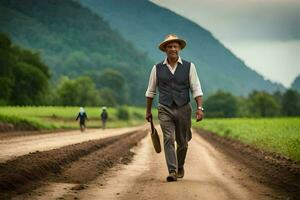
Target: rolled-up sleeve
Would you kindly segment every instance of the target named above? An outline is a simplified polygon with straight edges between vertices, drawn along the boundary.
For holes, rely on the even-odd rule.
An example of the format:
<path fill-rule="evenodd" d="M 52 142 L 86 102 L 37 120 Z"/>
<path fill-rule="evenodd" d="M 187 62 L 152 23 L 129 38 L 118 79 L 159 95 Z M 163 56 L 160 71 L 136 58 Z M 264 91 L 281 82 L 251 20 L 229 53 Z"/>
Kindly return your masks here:
<path fill-rule="evenodd" d="M 154 98 L 154 97 L 156 94 L 157 81 L 156 72 L 156 66 L 154 65 L 151 72 L 149 79 L 148 87 L 145 95 L 147 97 Z"/>
<path fill-rule="evenodd" d="M 193 97 L 194 98 L 198 96 L 203 96 L 203 94 L 200 81 L 198 77 L 195 65 L 192 63 L 191 62 L 190 68 L 190 72 L 189 76 L 190 80 L 190 86 Z"/>

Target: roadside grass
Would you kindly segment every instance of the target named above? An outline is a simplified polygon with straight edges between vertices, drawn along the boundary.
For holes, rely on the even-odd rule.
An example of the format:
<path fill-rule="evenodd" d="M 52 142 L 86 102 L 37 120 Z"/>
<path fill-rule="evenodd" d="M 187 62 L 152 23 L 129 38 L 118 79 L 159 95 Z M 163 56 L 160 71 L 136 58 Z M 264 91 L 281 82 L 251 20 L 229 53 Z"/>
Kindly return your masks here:
<path fill-rule="evenodd" d="M 10 123 L 15 125 L 26 124 L 30 125 L 39 129 L 46 129 L 50 130 L 55 129 L 74 129 L 78 128 L 78 122 L 75 120 L 78 114 L 79 107 L 68 107 L 46 106 L 40 106 L 36 107 L 32 106 L 5 106 L 0 108 L 0 122 Z M 128 113 L 128 119 L 119 119 L 118 114 L 120 108 L 106 108 L 109 116 L 107 123 L 107 128 L 113 128 L 131 126 L 139 125 L 145 122 L 144 116 L 145 110 L 144 108 L 135 107 L 123 106 L 123 110 Z M 100 128 L 101 126 L 100 114 L 102 110 L 101 107 L 84 107 L 88 117 L 86 124 L 88 128 Z"/>
<path fill-rule="evenodd" d="M 206 119 L 199 123 L 193 122 L 193 127 L 202 129 L 210 131 L 223 137 L 227 137 L 237 139 L 247 144 L 253 145 L 258 148 L 266 151 L 279 153 L 290 158 L 295 161 L 300 161 L 300 117 L 295 117 L 293 118 L 246 118 L 224 119 Z"/>
<path fill-rule="evenodd" d="M 51 129 L 56 128 L 52 126 L 54 125 L 47 124 L 43 124 L 38 121 L 38 120 L 22 118 L 15 116 L 9 116 L 0 114 L 0 122 L 5 123 L 7 123 L 15 125 L 22 127 L 31 127 L 37 129 Z"/>

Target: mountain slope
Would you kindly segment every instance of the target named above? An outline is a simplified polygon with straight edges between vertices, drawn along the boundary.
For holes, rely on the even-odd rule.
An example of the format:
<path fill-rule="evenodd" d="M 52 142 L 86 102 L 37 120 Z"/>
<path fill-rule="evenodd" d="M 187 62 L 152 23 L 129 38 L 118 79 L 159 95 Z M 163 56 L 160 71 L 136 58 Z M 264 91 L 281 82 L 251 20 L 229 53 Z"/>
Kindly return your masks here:
<path fill-rule="evenodd" d="M 245 95 L 254 89 L 259 90 L 265 90 L 271 92 L 280 89 L 285 89 L 282 85 L 265 80 L 262 76 L 257 73 L 246 66 L 243 61 L 238 58 L 221 44 L 211 33 L 198 25 L 164 8 L 158 6 L 146 0 L 132 0 L 128 1 L 118 0 L 78 0 L 81 4 L 89 8 L 104 18 L 113 28 L 117 30 L 127 39 L 136 45 L 139 49 L 147 51 L 149 56 L 157 62 L 161 61 L 164 56 L 157 48 L 158 43 L 162 41 L 165 36 L 170 33 L 174 33 L 182 37 L 187 40 L 187 47 L 182 53 L 183 57 L 195 63 L 205 92 L 208 93 L 221 89 L 232 92 L 238 95 Z"/>
<path fill-rule="evenodd" d="M 116 32 L 111 29 L 109 25 L 99 16 L 93 13 L 88 9 L 83 7 L 77 2 L 69 0 L 60 1 L 56 0 L 26 0 L 21 2 L 17 0 L 0 0 L 0 31 L 10 35 L 13 41 L 25 47 L 40 51 L 43 59 L 49 66 L 55 80 L 61 75 L 67 75 L 73 77 L 84 74 L 97 75 L 107 68 L 114 69 L 121 72 L 125 78 L 129 87 L 130 104 L 143 104 L 144 100 L 144 92 L 147 84 L 144 80 L 149 72 L 146 67 L 152 63 L 145 53 L 138 50 L 130 43 L 125 40 Z"/>
<path fill-rule="evenodd" d="M 293 82 L 291 86 L 291 89 L 298 90 L 300 93 L 300 75 L 298 75 Z"/>

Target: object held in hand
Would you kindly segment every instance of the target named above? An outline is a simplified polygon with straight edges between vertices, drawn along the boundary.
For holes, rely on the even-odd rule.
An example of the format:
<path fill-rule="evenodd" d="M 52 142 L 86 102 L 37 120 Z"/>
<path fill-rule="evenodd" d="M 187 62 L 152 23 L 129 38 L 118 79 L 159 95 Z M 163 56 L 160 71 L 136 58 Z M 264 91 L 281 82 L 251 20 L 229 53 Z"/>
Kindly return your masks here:
<path fill-rule="evenodd" d="M 161 151 L 161 146 L 159 137 L 158 133 L 153 124 L 152 117 L 150 121 L 151 127 L 151 137 L 154 148 L 156 152 L 156 153 L 160 153 Z"/>

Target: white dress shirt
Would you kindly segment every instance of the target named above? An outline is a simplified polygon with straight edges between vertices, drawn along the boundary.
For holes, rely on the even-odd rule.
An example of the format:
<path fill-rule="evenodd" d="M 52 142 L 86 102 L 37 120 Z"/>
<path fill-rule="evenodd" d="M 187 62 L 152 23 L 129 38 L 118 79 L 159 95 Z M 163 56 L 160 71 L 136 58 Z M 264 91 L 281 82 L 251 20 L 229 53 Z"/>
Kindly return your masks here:
<path fill-rule="evenodd" d="M 190 87 L 193 97 L 194 98 L 198 96 L 203 96 L 203 92 L 202 91 L 201 86 L 197 73 L 195 66 L 192 62 L 190 66 L 190 70 L 189 77 Z M 154 98 L 154 97 L 156 94 L 157 82 L 156 69 L 156 65 L 153 66 L 153 67 L 150 75 L 148 87 L 145 96 L 147 97 Z M 178 63 L 178 62 L 182 64 L 182 60 L 180 56 L 174 68 L 173 69 L 167 61 L 167 59 L 166 57 L 163 63 L 164 64 L 166 64 L 168 68 L 171 72 L 173 74 L 175 73 Z"/>

